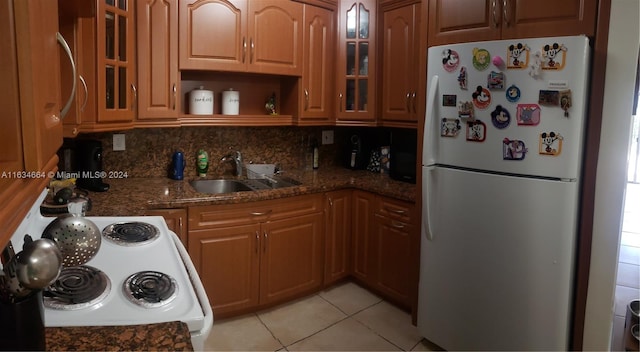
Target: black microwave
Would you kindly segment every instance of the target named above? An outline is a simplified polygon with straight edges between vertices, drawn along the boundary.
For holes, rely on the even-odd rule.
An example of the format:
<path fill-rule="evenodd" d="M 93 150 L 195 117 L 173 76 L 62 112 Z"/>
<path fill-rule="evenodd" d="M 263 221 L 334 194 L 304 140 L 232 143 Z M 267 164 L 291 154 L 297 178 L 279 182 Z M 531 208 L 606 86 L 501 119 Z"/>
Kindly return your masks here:
<path fill-rule="evenodd" d="M 391 132 L 390 154 L 389 167 L 389 176 L 393 179 L 415 184 L 416 182 L 416 175 L 417 161 L 416 157 L 417 153 L 417 132 L 414 130 L 410 130 L 398 129 Z"/>

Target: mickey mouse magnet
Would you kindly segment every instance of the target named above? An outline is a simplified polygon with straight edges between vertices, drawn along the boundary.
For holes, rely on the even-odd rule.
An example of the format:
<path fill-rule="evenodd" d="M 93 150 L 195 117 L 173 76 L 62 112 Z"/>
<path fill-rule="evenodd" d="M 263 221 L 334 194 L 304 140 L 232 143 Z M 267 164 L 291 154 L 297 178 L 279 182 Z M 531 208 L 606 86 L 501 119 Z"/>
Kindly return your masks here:
<path fill-rule="evenodd" d="M 544 155 L 558 156 L 561 152 L 562 148 L 563 137 L 559 133 L 553 132 L 544 132 L 540 134 L 539 141 L 539 154 Z"/>
<path fill-rule="evenodd" d="M 503 142 L 503 160 L 522 160 L 525 158 L 525 154 L 528 152 L 528 148 L 526 147 L 524 142 L 520 140 L 512 140 L 504 137 Z"/>
<path fill-rule="evenodd" d="M 453 72 L 458 66 L 460 62 L 459 54 L 455 51 L 450 49 L 444 49 L 442 55 L 442 61 L 444 69 L 448 72 Z"/>
<path fill-rule="evenodd" d="M 460 119 L 447 118 L 443 118 L 441 122 L 441 136 L 444 137 L 456 137 L 461 129 Z"/>
<path fill-rule="evenodd" d="M 528 66 L 529 62 L 529 56 L 530 48 L 525 44 L 520 43 L 516 43 L 508 46 L 507 53 L 507 69 L 524 69 Z"/>
<path fill-rule="evenodd" d="M 467 122 L 466 133 L 466 141 L 482 142 L 486 139 L 486 125 L 481 121 L 476 119 L 476 120 Z"/>
<path fill-rule="evenodd" d="M 477 86 L 475 91 L 472 94 L 473 104 L 479 109 L 485 109 L 490 105 L 491 101 L 491 94 L 489 90 L 481 86 Z"/>
<path fill-rule="evenodd" d="M 543 58 L 542 63 L 542 70 L 561 70 L 564 68 L 567 48 L 562 44 L 554 43 L 543 45 L 543 50 L 542 54 Z"/>

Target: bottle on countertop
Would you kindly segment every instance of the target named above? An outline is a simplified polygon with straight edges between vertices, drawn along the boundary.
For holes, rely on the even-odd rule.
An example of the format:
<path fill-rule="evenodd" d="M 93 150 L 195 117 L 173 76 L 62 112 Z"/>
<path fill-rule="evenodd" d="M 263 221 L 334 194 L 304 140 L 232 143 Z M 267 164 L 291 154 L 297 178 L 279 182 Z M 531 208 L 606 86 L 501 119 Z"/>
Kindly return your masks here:
<path fill-rule="evenodd" d="M 200 177 L 206 177 L 206 172 L 207 174 L 209 164 L 208 160 L 208 156 L 207 152 L 202 149 L 200 149 L 197 153 L 196 160 L 196 164 L 197 172 Z"/>
<path fill-rule="evenodd" d="M 318 142 L 315 138 L 312 143 L 313 159 L 313 168 L 314 170 L 319 168 L 319 151 Z"/>

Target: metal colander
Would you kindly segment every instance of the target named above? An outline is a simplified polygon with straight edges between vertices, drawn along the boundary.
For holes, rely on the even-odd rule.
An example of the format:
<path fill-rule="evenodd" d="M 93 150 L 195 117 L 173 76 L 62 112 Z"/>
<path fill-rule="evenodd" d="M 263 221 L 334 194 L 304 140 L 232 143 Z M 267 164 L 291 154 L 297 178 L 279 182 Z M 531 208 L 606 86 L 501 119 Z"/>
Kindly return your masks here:
<path fill-rule="evenodd" d="M 61 252 L 63 259 L 61 264 L 65 267 L 69 267 L 83 265 L 93 258 L 99 249 L 101 244 L 101 232 L 95 223 L 79 215 L 73 214 L 66 214 L 58 217 L 47 226 L 42 234 L 42 238 L 50 239 L 56 242 Z"/>

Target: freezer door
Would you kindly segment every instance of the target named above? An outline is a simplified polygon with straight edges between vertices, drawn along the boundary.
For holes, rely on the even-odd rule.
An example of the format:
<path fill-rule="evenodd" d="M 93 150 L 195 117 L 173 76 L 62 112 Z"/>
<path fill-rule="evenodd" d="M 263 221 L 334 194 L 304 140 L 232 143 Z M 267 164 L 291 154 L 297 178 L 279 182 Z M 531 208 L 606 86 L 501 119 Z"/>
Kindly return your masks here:
<path fill-rule="evenodd" d="M 421 247 L 418 324 L 421 333 L 429 340 L 447 350 L 566 350 L 568 346 L 576 224 L 576 211 L 578 188 L 577 182 L 564 182 L 503 176 L 434 167 L 423 169 L 423 219 Z"/>

